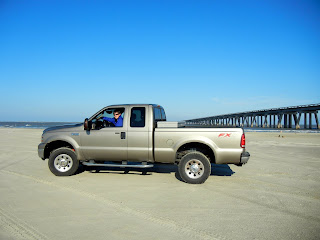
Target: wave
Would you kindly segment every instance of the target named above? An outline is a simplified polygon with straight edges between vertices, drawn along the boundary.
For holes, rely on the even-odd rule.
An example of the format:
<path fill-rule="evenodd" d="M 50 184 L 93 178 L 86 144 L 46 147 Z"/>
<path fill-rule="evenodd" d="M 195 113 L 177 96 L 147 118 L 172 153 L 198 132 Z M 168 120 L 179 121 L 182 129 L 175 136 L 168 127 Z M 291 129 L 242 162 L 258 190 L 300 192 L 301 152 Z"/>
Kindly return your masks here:
<path fill-rule="evenodd" d="M 44 129 L 49 127 L 65 125 L 71 125 L 79 123 L 80 122 L 0 122 L 0 127 L 5 128 L 29 128 L 40 129 Z"/>

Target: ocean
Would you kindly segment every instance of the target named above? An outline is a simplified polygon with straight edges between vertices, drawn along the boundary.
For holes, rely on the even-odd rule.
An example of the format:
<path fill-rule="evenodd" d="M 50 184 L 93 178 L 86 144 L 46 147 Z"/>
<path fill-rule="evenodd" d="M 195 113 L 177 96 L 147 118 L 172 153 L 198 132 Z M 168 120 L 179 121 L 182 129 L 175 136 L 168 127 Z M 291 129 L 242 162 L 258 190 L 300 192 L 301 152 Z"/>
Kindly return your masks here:
<path fill-rule="evenodd" d="M 41 129 L 45 129 L 49 127 L 65 125 L 72 125 L 80 123 L 78 122 L 0 122 L 0 127 L 5 128 L 22 128 Z"/>
<path fill-rule="evenodd" d="M 78 122 L 0 122 L 0 128 L 20 128 L 41 129 L 45 129 L 49 127 L 65 125 L 72 125 L 80 123 Z M 254 127 L 256 128 L 250 128 L 244 127 L 244 131 L 247 132 L 277 132 L 281 131 L 290 132 L 312 132 L 319 133 L 320 131 L 315 124 L 314 126 L 313 124 L 312 129 L 304 129 L 302 128 L 298 130 L 294 129 L 286 129 L 266 128 L 260 128 Z"/>

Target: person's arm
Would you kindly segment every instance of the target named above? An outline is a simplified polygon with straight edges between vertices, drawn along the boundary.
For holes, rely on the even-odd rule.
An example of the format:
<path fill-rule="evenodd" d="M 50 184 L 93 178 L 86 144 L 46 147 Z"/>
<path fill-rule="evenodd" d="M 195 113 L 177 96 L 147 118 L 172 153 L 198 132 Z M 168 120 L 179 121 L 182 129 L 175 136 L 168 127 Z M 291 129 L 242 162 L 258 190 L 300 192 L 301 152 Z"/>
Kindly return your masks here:
<path fill-rule="evenodd" d="M 115 126 L 116 124 L 115 119 L 113 118 L 103 117 L 102 119 L 110 122 L 114 124 Z"/>

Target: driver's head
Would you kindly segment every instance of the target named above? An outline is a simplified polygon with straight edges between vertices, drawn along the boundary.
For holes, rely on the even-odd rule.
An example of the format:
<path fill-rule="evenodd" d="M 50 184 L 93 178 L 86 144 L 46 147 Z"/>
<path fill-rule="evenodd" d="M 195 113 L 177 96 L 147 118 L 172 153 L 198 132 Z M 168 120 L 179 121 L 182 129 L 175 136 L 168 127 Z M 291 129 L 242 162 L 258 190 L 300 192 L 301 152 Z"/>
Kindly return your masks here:
<path fill-rule="evenodd" d="M 121 116 L 121 112 L 117 110 L 115 111 L 114 111 L 113 115 L 114 113 L 114 117 L 116 120 Z"/>

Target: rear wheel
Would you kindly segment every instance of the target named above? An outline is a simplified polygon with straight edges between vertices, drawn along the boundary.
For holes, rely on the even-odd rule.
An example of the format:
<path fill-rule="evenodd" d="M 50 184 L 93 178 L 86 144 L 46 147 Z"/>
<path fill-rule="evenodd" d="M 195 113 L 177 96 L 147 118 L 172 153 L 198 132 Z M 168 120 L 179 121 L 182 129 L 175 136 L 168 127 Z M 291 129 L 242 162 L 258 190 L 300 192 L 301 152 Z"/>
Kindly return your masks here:
<path fill-rule="evenodd" d="M 48 163 L 49 168 L 52 173 L 57 176 L 69 176 L 74 174 L 77 170 L 79 166 L 79 162 L 77 159 L 75 152 L 69 148 L 63 147 L 64 148 L 59 148 L 53 151 L 50 155 Z"/>
<path fill-rule="evenodd" d="M 178 167 L 179 173 L 181 177 L 185 182 L 193 184 L 200 184 L 205 182 L 210 175 L 211 173 L 211 165 L 209 159 L 203 154 L 199 152 L 191 152 L 182 157 Z"/>

